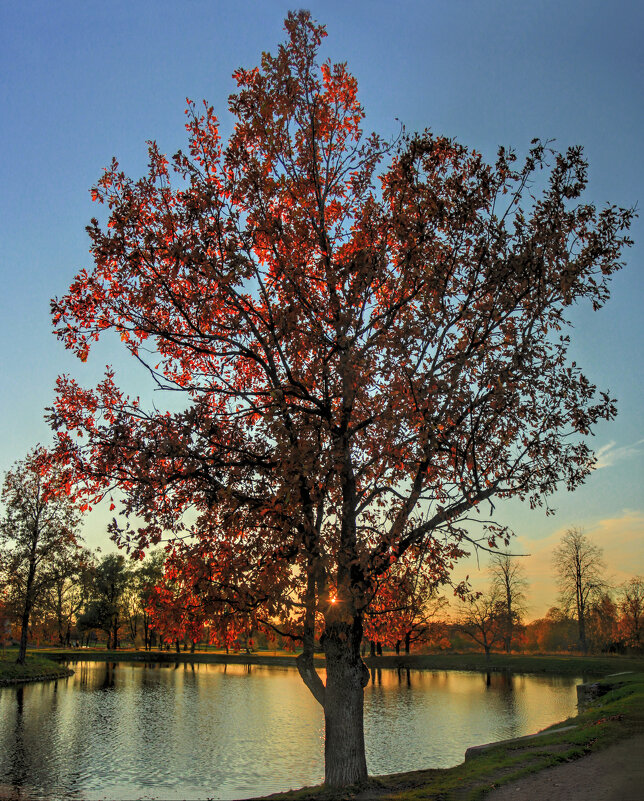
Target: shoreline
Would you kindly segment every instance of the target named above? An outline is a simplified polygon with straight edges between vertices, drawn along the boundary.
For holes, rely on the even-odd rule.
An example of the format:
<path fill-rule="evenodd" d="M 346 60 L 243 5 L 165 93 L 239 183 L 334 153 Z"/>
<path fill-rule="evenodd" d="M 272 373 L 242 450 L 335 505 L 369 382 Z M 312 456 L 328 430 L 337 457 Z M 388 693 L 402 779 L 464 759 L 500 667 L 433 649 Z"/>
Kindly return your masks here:
<path fill-rule="evenodd" d="M 430 801 L 455 801 L 482 799 L 505 785 L 526 781 L 537 782 L 542 774 L 545 788 L 553 770 L 570 777 L 580 770 L 584 757 L 593 754 L 595 762 L 599 759 L 607 776 L 615 770 L 610 759 L 600 754 L 612 745 L 630 753 L 644 732 L 644 659 L 640 657 L 526 657 L 497 655 L 488 665 L 483 655 L 439 654 L 435 655 L 385 656 L 365 660 L 372 669 L 503 671 L 511 668 L 513 673 L 604 676 L 585 685 L 588 693 L 578 692 L 579 699 L 588 698 L 573 717 L 560 721 L 537 733 L 507 740 L 469 746 L 462 762 L 448 769 L 427 769 L 369 777 L 365 784 L 335 792 L 320 785 L 248 799 L 254 801 L 333 801 L 340 799 L 355 801 L 416 801 L 421 797 Z M 188 653 L 78 650 L 30 653 L 32 670 L 46 662 L 56 671 L 69 669 L 50 660 L 146 662 L 178 663 L 187 662 L 295 667 L 295 656 L 280 654 L 232 654 L 205 652 Z M 0 681 L 0 686 L 69 676 L 71 672 L 61 675 L 35 675 L 7 682 Z M 550 798 L 544 789 L 544 794 L 533 795 L 534 800 Z M 324 667 L 324 658 L 317 660 L 320 669 Z"/>
<path fill-rule="evenodd" d="M 25 665 L 18 665 L 13 659 L 7 659 L 6 654 L 0 658 L 0 688 L 42 681 L 47 681 L 67 678 L 74 675 L 74 669 L 58 664 L 49 658 L 28 652 Z"/>
<path fill-rule="evenodd" d="M 517 655 L 492 654 L 490 661 L 486 661 L 484 655 L 476 653 L 460 654 L 437 654 L 385 655 L 377 657 L 364 656 L 365 665 L 371 670 L 385 669 L 434 671 L 451 670 L 474 671 L 484 673 L 508 672 L 541 675 L 555 674 L 563 676 L 602 676 L 623 671 L 644 672 L 644 655 L 623 656 L 619 655 L 594 657 L 570 655 Z M 246 654 L 204 651 L 187 652 L 119 650 L 114 651 L 83 649 L 44 649 L 32 653 L 57 662 L 62 660 L 85 661 L 117 661 L 179 663 L 187 662 L 200 663 L 257 665 L 296 668 L 296 655 L 266 652 Z M 316 666 L 324 670 L 325 661 L 322 653 L 315 656 Z"/>
<path fill-rule="evenodd" d="M 251 798 L 245 801 L 366 801 L 453 801 L 493 799 L 505 788 L 510 792 L 499 799 L 514 798 L 513 792 L 526 780 L 543 787 L 538 793 L 527 796 L 533 801 L 546 801 L 551 798 L 550 772 L 557 770 L 558 781 L 568 785 L 567 796 L 556 796 L 569 801 L 586 800 L 587 796 L 576 796 L 568 791 L 579 781 L 579 769 L 583 770 L 585 756 L 601 761 L 603 774 L 616 782 L 628 779 L 632 784 L 633 778 L 619 773 L 610 755 L 615 748 L 627 754 L 626 764 L 639 764 L 640 743 L 644 734 L 644 672 L 629 675 L 609 676 L 597 683 L 607 689 L 576 715 L 531 735 L 469 747 L 462 763 L 446 769 L 428 769 L 370 777 L 365 784 L 335 791 L 321 785 Z"/>

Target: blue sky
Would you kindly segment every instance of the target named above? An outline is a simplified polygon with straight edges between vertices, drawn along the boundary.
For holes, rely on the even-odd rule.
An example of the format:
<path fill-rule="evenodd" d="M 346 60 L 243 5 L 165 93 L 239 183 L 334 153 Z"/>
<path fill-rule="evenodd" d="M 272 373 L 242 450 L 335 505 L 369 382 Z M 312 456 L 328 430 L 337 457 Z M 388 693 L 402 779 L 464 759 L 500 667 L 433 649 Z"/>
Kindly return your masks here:
<path fill-rule="evenodd" d="M 2 368 L 0 382 L 0 471 L 5 470 L 35 444 L 50 439 L 42 411 L 51 402 L 56 375 L 68 371 L 90 385 L 120 352 L 108 346 L 96 349 L 86 366 L 69 356 L 51 334 L 49 298 L 64 293 L 75 273 L 89 261 L 85 226 L 95 212 L 88 191 L 114 154 L 135 178 L 145 171 L 147 139 L 155 138 L 163 151 L 171 153 L 185 144 L 184 117 L 185 97 L 209 99 L 222 119 L 224 134 L 230 129 L 226 98 L 235 86 L 230 75 L 237 66 L 254 67 L 262 50 L 274 50 L 282 37 L 282 21 L 291 4 L 272 0 L 220 0 L 73 2 L 5 2 L 0 3 L 0 243 Z M 322 55 L 347 63 L 358 80 L 369 127 L 387 136 L 398 132 L 398 117 L 410 131 L 425 128 L 457 138 L 492 158 L 501 143 L 524 153 L 533 137 L 553 139 L 559 148 L 582 143 L 590 163 L 588 201 L 632 206 L 643 201 L 644 81 L 644 6 L 641 2 L 474 0 L 410 0 L 396 4 L 376 0 L 308 2 L 307 6 L 328 31 Z M 536 594 L 535 615 L 555 601 L 548 553 L 565 528 L 579 524 L 605 551 L 607 565 L 616 582 L 644 570 L 642 303 L 643 221 L 637 220 L 632 231 L 636 245 L 627 252 L 628 266 L 614 279 L 612 300 L 600 313 L 575 309 L 572 354 L 593 381 L 619 398 L 619 419 L 597 428 L 595 442 L 603 465 L 576 494 L 559 493 L 553 502 L 559 514 L 549 518 L 513 503 L 496 509 L 521 535 L 517 548 L 535 555 L 524 563 Z M 85 533 L 90 544 L 106 543 L 101 517 L 89 519 Z M 130 367 L 119 371 L 127 384 Z"/>

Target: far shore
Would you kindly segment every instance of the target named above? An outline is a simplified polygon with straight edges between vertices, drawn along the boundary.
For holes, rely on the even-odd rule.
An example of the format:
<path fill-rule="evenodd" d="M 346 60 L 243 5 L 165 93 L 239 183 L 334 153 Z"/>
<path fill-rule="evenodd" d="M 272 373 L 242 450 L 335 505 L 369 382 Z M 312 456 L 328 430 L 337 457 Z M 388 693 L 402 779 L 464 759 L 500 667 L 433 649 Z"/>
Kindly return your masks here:
<path fill-rule="evenodd" d="M 364 661 L 369 669 L 452 670 L 463 670 L 485 672 L 505 671 L 519 673 L 572 675 L 577 676 L 600 676 L 622 671 L 644 672 L 644 654 L 628 656 L 618 655 L 585 656 L 581 655 L 533 655 L 492 653 L 488 662 L 483 653 L 437 653 L 433 654 L 387 654 L 375 657 L 365 656 Z M 79 648 L 75 649 L 41 649 L 35 652 L 55 661 L 70 660 L 167 662 L 181 662 L 258 665 L 288 667 L 296 667 L 296 653 L 265 651 L 246 653 L 227 653 L 223 651 L 149 651 L 129 649 L 112 650 Z M 320 668 L 324 668 L 324 654 L 318 654 L 315 661 Z"/>

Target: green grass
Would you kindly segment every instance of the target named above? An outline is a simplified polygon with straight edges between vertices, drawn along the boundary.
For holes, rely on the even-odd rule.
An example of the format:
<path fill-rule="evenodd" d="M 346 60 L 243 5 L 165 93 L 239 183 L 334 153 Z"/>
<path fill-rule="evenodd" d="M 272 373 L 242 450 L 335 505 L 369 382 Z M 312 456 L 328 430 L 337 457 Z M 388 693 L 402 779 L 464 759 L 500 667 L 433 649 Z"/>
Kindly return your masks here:
<path fill-rule="evenodd" d="M 74 672 L 40 655 L 27 654 L 25 665 L 18 665 L 15 660 L 17 655 L 17 650 L 9 649 L 4 653 L 0 655 L 0 686 L 18 683 L 59 678 L 70 676 Z"/>
<path fill-rule="evenodd" d="M 328 790 L 321 786 L 268 796 L 273 801 L 335 801 L 341 799 L 377 798 L 381 801 L 481 801 L 489 790 L 552 766 L 577 759 L 634 734 L 644 732 L 644 672 L 601 680 L 613 688 L 578 715 L 545 730 L 541 736 L 526 740 L 517 740 L 495 746 L 450 769 L 418 771 L 370 778 L 366 785 L 347 789 L 341 792 Z M 574 724 L 574 729 L 558 733 L 551 730 Z"/>

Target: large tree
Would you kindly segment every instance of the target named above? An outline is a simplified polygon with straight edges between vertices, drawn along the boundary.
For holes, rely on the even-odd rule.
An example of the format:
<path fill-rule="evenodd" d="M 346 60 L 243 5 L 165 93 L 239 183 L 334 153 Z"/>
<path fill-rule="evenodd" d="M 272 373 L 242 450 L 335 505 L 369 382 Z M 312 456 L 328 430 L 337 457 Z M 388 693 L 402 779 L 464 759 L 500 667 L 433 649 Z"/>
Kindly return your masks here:
<path fill-rule="evenodd" d="M 17 663 L 25 664 L 30 619 L 36 602 L 56 581 L 56 565 L 64 561 L 74 561 L 79 547 L 78 530 L 80 519 L 79 510 L 62 487 L 60 471 L 56 467 L 52 468 L 50 458 L 44 448 L 38 446 L 30 452 L 24 460 L 16 462 L 5 475 L 1 496 L 5 511 L 0 517 L 0 547 L 10 593 L 20 621 L 21 632 Z"/>
<path fill-rule="evenodd" d="M 558 155 L 535 141 L 524 163 L 503 148 L 491 166 L 477 152 L 428 131 L 389 143 L 363 134 L 356 82 L 343 64 L 317 63 L 324 32 L 305 12 L 288 14 L 285 42 L 275 55 L 264 53 L 259 67 L 234 73 L 239 90 L 228 99 L 236 126 L 224 145 L 212 107 L 188 105 L 189 150 L 169 162 L 152 142 L 149 174 L 133 182 L 112 161 L 92 193 L 110 211 L 106 226 L 93 219 L 89 229 L 94 266 L 79 273 L 65 296 L 52 303 L 59 338 L 84 361 L 93 342 L 112 330 L 148 371 L 153 386 L 173 399 L 167 409 L 130 398 L 118 386 L 112 369 L 95 390 L 82 388 L 71 376 L 60 377 L 52 419 L 71 481 L 81 481 L 92 499 L 120 489 L 125 500 L 113 537 L 139 555 L 165 531 L 184 537 L 186 571 L 194 548 L 195 589 L 215 602 L 241 609 L 269 627 L 282 620 L 301 647 L 300 674 L 325 713 L 326 782 L 338 786 L 364 779 L 363 688 L 369 677 L 360 656 L 364 616 L 379 580 L 411 547 L 421 552 L 437 584 L 448 580 L 452 565 L 472 540 L 507 539 L 509 532 L 480 513 L 491 498 L 516 496 L 538 506 L 562 482 L 572 490 L 590 473 L 594 456 L 583 439 L 597 420 L 614 417 L 615 405 L 567 361 L 566 310 L 579 300 L 598 308 L 608 299 L 608 278 L 618 268 L 632 212 L 577 203 L 586 183 L 586 165 L 579 147 Z M 326 683 L 315 670 L 313 658 L 316 630 L 326 657 Z"/>
<path fill-rule="evenodd" d="M 553 554 L 554 565 L 559 579 L 559 594 L 562 607 L 573 614 L 577 622 L 578 627 L 579 645 L 585 654 L 588 650 L 587 622 L 593 602 L 599 601 L 607 588 L 605 577 L 605 567 L 602 556 L 603 550 L 594 544 L 580 528 L 572 528 L 567 530 Z"/>

